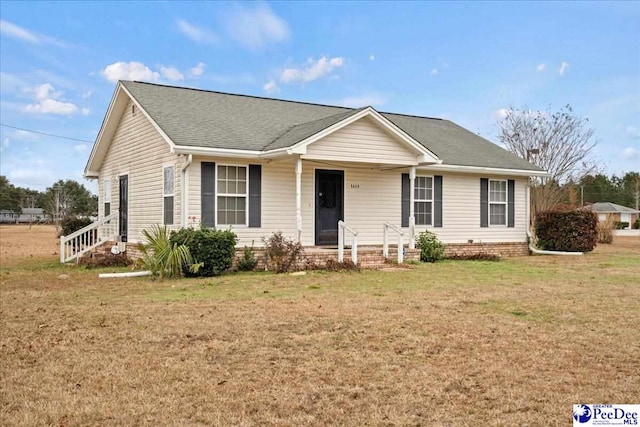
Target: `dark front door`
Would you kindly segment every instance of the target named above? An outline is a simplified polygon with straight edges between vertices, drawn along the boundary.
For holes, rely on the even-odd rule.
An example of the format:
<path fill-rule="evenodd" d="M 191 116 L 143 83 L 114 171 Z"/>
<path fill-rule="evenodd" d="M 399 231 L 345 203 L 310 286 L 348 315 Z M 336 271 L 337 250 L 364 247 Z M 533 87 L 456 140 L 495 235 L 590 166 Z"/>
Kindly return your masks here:
<path fill-rule="evenodd" d="M 344 212 L 344 172 L 331 170 L 316 170 L 315 177 L 315 188 L 316 192 L 315 199 L 315 245 L 338 245 L 338 221 L 343 220 Z"/>
<path fill-rule="evenodd" d="M 122 242 L 127 242 L 128 216 L 128 175 L 124 175 L 119 177 L 119 233 Z"/>

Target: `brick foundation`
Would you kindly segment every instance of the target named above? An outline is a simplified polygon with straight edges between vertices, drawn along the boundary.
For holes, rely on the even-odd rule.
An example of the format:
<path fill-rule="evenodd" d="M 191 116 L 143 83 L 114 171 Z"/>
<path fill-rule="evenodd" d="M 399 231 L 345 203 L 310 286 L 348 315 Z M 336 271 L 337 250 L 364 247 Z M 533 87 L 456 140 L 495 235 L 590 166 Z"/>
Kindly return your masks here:
<path fill-rule="evenodd" d="M 465 256 L 477 254 L 489 254 L 504 257 L 527 256 L 529 252 L 527 244 L 523 242 L 517 243 L 479 243 L 445 244 L 445 255 L 450 256 Z M 377 269 L 389 266 L 389 261 L 394 262 L 397 258 L 397 252 L 396 248 L 390 248 L 390 256 L 387 262 L 382 255 L 382 246 L 367 246 L 358 249 L 358 262 L 363 269 Z M 298 263 L 297 268 L 303 270 L 313 266 L 323 268 L 328 260 L 337 260 L 337 249 L 327 249 L 316 247 L 306 247 L 302 258 Z M 253 249 L 254 255 L 258 262 L 256 270 L 265 270 L 265 248 L 258 247 Z M 137 243 L 126 243 L 126 254 L 130 259 L 135 260 L 141 256 Z M 404 261 L 420 261 L 420 249 L 409 250 L 405 248 Z M 101 246 L 95 249 L 93 253 L 108 253 L 117 242 L 106 242 Z M 236 248 L 235 257 L 232 268 L 236 268 L 238 259 L 243 257 L 245 248 Z M 351 260 L 351 249 L 345 249 L 344 260 Z"/>
<path fill-rule="evenodd" d="M 527 243 L 523 242 L 519 242 L 515 243 L 474 243 L 452 244 L 445 244 L 445 252 L 446 256 L 460 256 L 480 254 L 484 254 L 495 255 L 503 257 L 525 256 L 529 255 L 529 251 Z"/>

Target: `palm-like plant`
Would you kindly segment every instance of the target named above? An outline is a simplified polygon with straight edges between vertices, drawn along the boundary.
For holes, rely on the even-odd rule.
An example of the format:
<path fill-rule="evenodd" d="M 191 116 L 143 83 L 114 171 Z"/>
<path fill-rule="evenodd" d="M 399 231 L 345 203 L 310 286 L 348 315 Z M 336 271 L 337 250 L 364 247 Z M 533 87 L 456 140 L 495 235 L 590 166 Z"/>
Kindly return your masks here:
<path fill-rule="evenodd" d="M 152 275 L 161 279 L 182 276 L 183 266 L 187 265 L 190 271 L 195 272 L 199 269 L 202 264 L 195 261 L 186 245 L 182 245 L 171 243 L 169 233 L 166 226 L 153 225 L 151 229 L 142 231 L 147 243 L 139 245 L 139 249 L 142 255 L 139 261 L 144 268 L 150 271 Z"/>

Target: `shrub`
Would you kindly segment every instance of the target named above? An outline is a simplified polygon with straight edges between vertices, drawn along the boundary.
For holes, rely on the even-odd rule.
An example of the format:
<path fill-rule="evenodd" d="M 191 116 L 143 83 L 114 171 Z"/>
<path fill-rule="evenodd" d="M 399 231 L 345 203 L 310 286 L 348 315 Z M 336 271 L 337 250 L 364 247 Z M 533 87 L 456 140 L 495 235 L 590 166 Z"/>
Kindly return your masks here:
<path fill-rule="evenodd" d="M 150 271 L 153 276 L 162 279 L 166 277 L 178 277 L 182 275 L 184 269 L 192 273 L 197 272 L 201 265 L 195 262 L 189 249 L 186 245 L 170 241 L 169 233 L 166 226 L 161 226 L 155 225 L 149 230 L 143 230 L 142 233 L 148 243 L 138 245 L 142 257 L 138 261 L 139 265 Z"/>
<path fill-rule="evenodd" d="M 69 217 L 62 220 L 60 227 L 60 236 L 67 236 L 89 225 L 94 221 L 88 218 L 83 218 Z"/>
<path fill-rule="evenodd" d="M 191 228 L 185 228 L 171 234 L 171 241 L 178 244 L 183 244 L 187 246 L 195 260 L 202 265 L 197 272 L 188 271 L 188 269 L 184 270 L 185 275 L 189 276 L 208 277 L 218 275 L 231 268 L 233 260 L 235 256 L 235 246 L 238 240 L 236 234 L 229 230 L 217 230 L 210 228 L 195 229 Z"/>
<path fill-rule="evenodd" d="M 360 271 L 360 266 L 352 261 L 350 260 L 345 260 L 341 262 L 336 260 L 330 259 L 326 261 L 325 268 L 328 271 Z"/>
<path fill-rule="evenodd" d="M 615 223 L 615 228 L 616 230 L 620 230 L 625 229 L 629 227 L 629 222 L 617 221 Z"/>
<path fill-rule="evenodd" d="M 546 250 L 557 251 L 580 252 L 586 252 L 591 251 L 595 248 L 597 241 L 597 229 L 598 219 L 595 213 L 587 211 L 571 211 L 567 212 L 549 211 L 539 212 L 536 216 L 535 229 L 538 246 Z"/>
<path fill-rule="evenodd" d="M 299 261 L 304 252 L 304 250 L 301 244 L 283 236 L 282 231 L 277 231 L 269 237 L 264 237 L 262 239 L 266 249 L 266 265 L 267 269 L 280 273 L 288 272 L 296 269 Z"/>
<path fill-rule="evenodd" d="M 635 229 L 640 229 L 640 218 L 639 218 L 634 222 L 633 227 Z"/>
<path fill-rule="evenodd" d="M 238 259 L 237 266 L 239 271 L 253 271 L 256 267 L 259 261 L 256 259 L 253 247 L 250 248 L 244 245 L 243 257 Z"/>
<path fill-rule="evenodd" d="M 127 257 L 126 253 L 113 254 L 110 253 L 106 254 L 101 254 L 90 256 L 85 256 L 79 259 L 78 265 L 88 268 L 117 267 L 126 267 L 132 264 L 132 260 Z"/>
<path fill-rule="evenodd" d="M 435 234 L 428 231 L 426 231 L 419 234 L 417 241 L 417 243 L 420 249 L 420 260 L 424 262 L 435 262 L 445 258 L 445 250 L 444 245 L 440 242 Z"/>
<path fill-rule="evenodd" d="M 609 244 L 613 242 L 614 235 L 613 231 L 615 223 L 610 216 L 607 216 L 606 220 L 598 222 L 597 226 L 598 242 L 604 244 Z"/>

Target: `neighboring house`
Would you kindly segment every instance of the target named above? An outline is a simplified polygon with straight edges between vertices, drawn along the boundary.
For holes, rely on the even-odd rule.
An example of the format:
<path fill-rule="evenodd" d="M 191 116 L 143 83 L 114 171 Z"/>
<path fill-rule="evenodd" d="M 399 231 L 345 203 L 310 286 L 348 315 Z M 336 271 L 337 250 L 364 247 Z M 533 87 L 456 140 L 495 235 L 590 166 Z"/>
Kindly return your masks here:
<path fill-rule="evenodd" d="M 632 227 L 634 223 L 640 216 L 640 210 L 638 210 L 624 206 L 609 202 L 597 202 L 584 207 L 599 215 L 598 216 L 599 221 L 605 221 L 609 217 L 614 221 L 626 222 L 629 223 L 629 227 Z"/>
<path fill-rule="evenodd" d="M 42 222 L 46 221 L 45 215 L 43 209 L 39 208 L 22 208 L 22 211 L 19 215 L 11 211 L 4 210 L 0 211 L 0 223 L 31 223 Z"/>
<path fill-rule="evenodd" d="M 116 212 L 119 239 L 128 242 L 142 241 L 142 230 L 158 223 L 174 228 L 201 225 L 233 230 L 239 237 L 239 245 L 262 245 L 261 239 L 279 230 L 307 246 L 336 246 L 339 219 L 357 231 L 360 245 L 382 245 L 385 221 L 404 230 L 406 245 L 414 223 L 416 233 L 429 229 L 451 247 L 483 244 L 484 251 L 527 254 L 526 233 L 528 222 L 528 183 L 531 176 L 547 175 L 543 170 L 450 121 L 440 119 L 379 112 L 370 106 L 356 109 L 127 81 L 119 81 L 85 170 L 85 177 L 99 180 L 99 218 Z"/>

